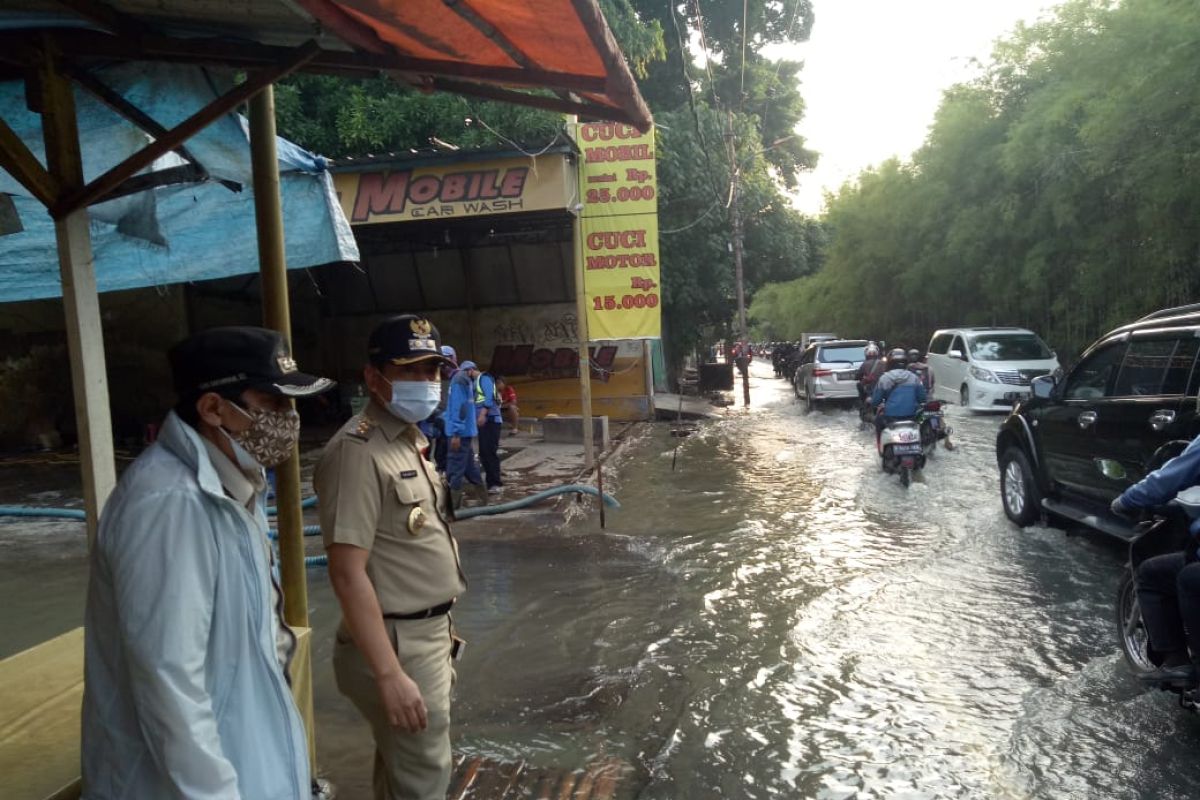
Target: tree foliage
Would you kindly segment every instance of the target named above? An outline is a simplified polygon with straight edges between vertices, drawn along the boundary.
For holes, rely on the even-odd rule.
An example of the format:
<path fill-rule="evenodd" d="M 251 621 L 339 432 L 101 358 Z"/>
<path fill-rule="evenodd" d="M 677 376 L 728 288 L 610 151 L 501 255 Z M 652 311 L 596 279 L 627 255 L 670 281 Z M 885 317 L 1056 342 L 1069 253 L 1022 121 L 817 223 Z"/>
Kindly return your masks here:
<path fill-rule="evenodd" d="M 787 280 L 813 270 L 817 225 L 791 208 L 784 193 L 817 158 L 794 131 L 805 110 L 798 86 L 799 63 L 769 59 L 763 51 L 767 46 L 806 39 L 814 17 L 810 0 L 603 0 L 601 5 L 658 123 L 660 238 L 664 321 L 669 359 L 676 362 L 705 337 L 727 336 L 735 309 L 731 245 L 730 188 L 732 177 L 727 135 L 733 130 L 744 224 L 746 293 L 765 282 Z M 323 76 L 297 76 L 283 83 L 276 92 L 280 133 L 310 149 L 335 157 L 428 148 L 433 136 L 464 149 L 522 146 L 537 149 L 561 132 L 562 115 L 454 96 L 418 93 L 386 79 L 353 81 Z"/>
<path fill-rule="evenodd" d="M 947 91 L 924 144 L 907 162 L 892 161 L 865 172 L 832 196 L 824 222 L 830 239 L 824 268 L 814 276 L 769 287 L 758 294 L 751 313 L 764 336 L 789 339 L 804 329 L 825 329 L 923 344 L 933 329 L 951 325 L 1023 324 L 1038 330 L 1063 353 L 1074 353 L 1106 329 L 1154 309 L 1198 300 L 1200 289 L 1200 106 L 1197 102 L 1200 83 L 1200 5 L 1183 0 L 1073 0 L 1039 25 L 1021 26 L 997 46 L 980 79 Z"/>

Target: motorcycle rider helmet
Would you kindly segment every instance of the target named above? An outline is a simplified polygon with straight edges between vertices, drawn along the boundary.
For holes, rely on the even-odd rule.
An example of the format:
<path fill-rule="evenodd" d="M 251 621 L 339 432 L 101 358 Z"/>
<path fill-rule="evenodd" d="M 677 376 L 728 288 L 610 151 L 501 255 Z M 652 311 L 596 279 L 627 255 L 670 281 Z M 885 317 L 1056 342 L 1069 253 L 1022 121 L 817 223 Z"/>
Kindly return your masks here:
<path fill-rule="evenodd" d="M 864 351 L 864 358 L 879 358 L 881 354 L 880 348 L 873 342 L 867 345 Z"/>
<path fill-rule="evenodd" d="M 915 363 L 921 361 L 921 355 L 919 350 L 915 348 L 907 350 L 907 355 L 909 363 Z"/>
<path fill-rule="evenodd" d="M 903 368 L 907 366 L 908 360 L 908 354 L 903 348 L 894 348 L 889 355 L 889 362 L 892 368 Z"/>

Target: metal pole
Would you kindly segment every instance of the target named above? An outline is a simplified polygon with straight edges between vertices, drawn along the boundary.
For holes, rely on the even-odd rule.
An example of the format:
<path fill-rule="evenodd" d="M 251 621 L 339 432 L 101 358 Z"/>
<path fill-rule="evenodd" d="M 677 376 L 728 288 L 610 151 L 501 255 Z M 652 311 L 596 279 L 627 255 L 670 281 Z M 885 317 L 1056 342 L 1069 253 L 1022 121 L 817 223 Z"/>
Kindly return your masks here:
<path fill-rule="evenodd" d="M 572 230 L 578 340 L 582 432 L 585 469 L 591 469 L 595 463 L 593 427 L 588 325 L 587 319 L 587 294 L 585 284 L 582 221 L 582 184 L 579 173 L 583 167 L 580 162 L 576 174 L 576 202 L 573 211 Z M 577 131 L 578 119 L 576 115 L 568 115 L 568 122 L 578 141 Z"/>
<path fill-rule="evenodd" d="M 291 344 L 290 317 L 277 151 L 273 88 L 269 86 L 250 100 L 250 140 L 261 278 L 264 325 L 281 333 L 290 348 Z M 288 460 L 276 468 L 276 493 L 278 537 L 285 620 L 292 627 L 309 627 L 301 502 L 298 448 Z"/>
<path fill-rule="evenodd" d="M 745 302 L 742 239 L 743 234 L 739 200 L 740 190 L 740 168 L 736 161 L 736 148 L 733 125 L 733 113 L 729 110 L 727 139 L 729 150 L 729 161 L 731 173 L 731 213 L 733 233 L 733 248 L 737 305 L 738 336 L 742 346 L 742 358 L 748 358 L 745 351 L 748 346 L 748 336 L 745 307 Z M 749 407 L 750 399 L 748 380 L 749 361 L 742 375 L 744 405 Z"/>
<path fill-rule="evenodd" d="M 103 337 L 87 208 L 82 207 L 55 221 L 67 339 L 81 462 L 89 546 L 94 543 L 100 513 L 116 482 L 115 464 Z M 38 67 L 43 132 L 48 170 L 57 181 L 63 197 L 85 185 L 72 85 L 60 71 L 56 48 L 47 36 L 44 40 L 44 57 Z"/>
<path fill-rule="evenodd" d="M 642 344 L 644 367 L 644 377 L 646 389 L 648 419 L 652 420 L 656 417 L 655 394 L 655 389 L 653 373 L 653 349 L 652 340 L 648 339 L 643 339 Z"/>

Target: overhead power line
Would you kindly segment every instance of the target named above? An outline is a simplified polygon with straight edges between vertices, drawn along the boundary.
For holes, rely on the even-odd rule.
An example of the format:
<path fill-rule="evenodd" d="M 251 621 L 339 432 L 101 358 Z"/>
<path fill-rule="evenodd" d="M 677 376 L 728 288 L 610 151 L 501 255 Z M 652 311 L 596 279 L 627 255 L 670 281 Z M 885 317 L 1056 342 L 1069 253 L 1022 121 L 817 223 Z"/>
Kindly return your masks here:
<path fill-rule="evenodd" d="M 708 169 L 708 178 L 707 183 L 717 203 L 724 204 L 714 182 L 716 173 L 710 157 L 708 146 L 704 136 L 697 108 L 693 83 L 689 73 L 687 64 L 688 54 L 687 44 L 680 28 L 674 3 L 669 3 L 673 25 L 676 32 L 680 50 L 680 56 L 685 83 L 688 90 L 689 104 L 701 149 Z"/>

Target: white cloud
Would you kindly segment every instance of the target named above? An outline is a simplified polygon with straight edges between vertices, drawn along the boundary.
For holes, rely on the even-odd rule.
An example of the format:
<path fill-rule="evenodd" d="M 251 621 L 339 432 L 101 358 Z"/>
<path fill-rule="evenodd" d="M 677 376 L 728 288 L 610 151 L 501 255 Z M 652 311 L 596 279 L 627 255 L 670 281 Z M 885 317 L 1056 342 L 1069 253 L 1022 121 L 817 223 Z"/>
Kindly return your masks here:
<path fill-rule="evenodd" d="M 798 46 L 774 49 L 771 53 L 805 61 L 800 79 L 807 110 L 798 130 L 821 156 L 816 170 L 802 175 L 795 202 L 803 211 L 815 214 L 821 210 L 824 192 L 834 190 L 866 168 L 894 156 L 906 158 L 921 145 L 945 89 L 976 74 L 971 59 L 986 61 L 996 40 L 1008 34 L 1019 21 L 1033 22 L 1056 4 L 1050 0 L 815 0 L 816 18 L 810 41 Z"/>

